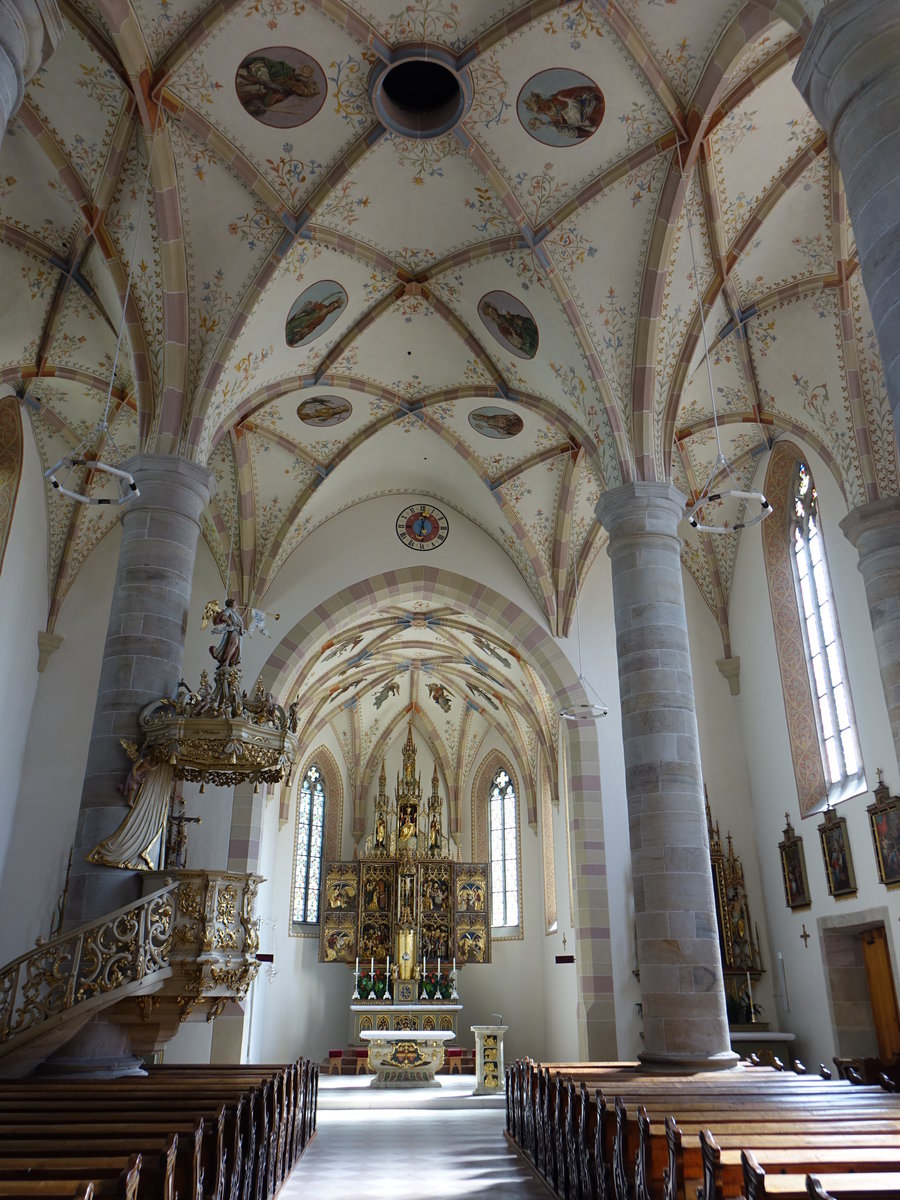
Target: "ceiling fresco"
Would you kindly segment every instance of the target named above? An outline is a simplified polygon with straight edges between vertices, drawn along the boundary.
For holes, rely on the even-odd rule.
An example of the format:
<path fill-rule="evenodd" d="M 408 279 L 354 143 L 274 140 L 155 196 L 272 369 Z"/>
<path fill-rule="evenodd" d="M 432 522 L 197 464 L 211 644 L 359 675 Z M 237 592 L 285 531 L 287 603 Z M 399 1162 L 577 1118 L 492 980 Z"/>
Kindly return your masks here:
<path fill-rule="evenodd" d="M 95 430 L 109 399 L 110 431 L 118 451 L 179 452 L 212 468 L 218 487 L 202 526 L 226 585 L 246 603 L 259 604 L 290 556 L 329 517 L 374 495 L 418 493 L 473 520 L 515 564 L 556 635 L 571 628 L 575 573 L 584 578 L 604 544 L 592 510 L 601 491 L 632 479 L 668 479 L 694 497 L 724 452 L 742 485 L 759 484 L 773 439 L 799 435 L 823 455 L 850 505 L 899 490 L 890 414 L 839 174 L 790 77 L 810 23 L 798 7 L 794 27 L 779 16 L 788 6 L 737 0 L 569 0 L 120 0 L 62 0 L 68 37 L 30 85 L 0 155 L 0 269 L 6 282 L 0 331 L 0 380 L 24 399 L 46 468 Z M 445 765 L 459 757 L 462 722 L 476 709 L 525 745 L 542 725 L 528 709 L 528 680 L 491 678 L 497 659 L 476 653 L 463 632 L 392 627 L 372 655 L 312 663 L 316 699 L 308 718 L 353 734 L 350 708 L 369 709 L 361 762 L 368 773 L 384 730 L 413 710 L 433 726 Z M 370 85 L 400 58 L 427 54 L 459 80 L 462 117 L 420 140 L 388 127 Z M 83 561 L 116 519 L 111 509 L 85 509 L 48 499 L 51 628 Z M 685 529 L 684 562 L 718 622 L 729 654 L 728 606 L 740 534 L 717 538 Z M 700 301 L 720 429 L 713 427 Z M 124 334 L 112 389 L 108 385 L 124 302 Z"/>

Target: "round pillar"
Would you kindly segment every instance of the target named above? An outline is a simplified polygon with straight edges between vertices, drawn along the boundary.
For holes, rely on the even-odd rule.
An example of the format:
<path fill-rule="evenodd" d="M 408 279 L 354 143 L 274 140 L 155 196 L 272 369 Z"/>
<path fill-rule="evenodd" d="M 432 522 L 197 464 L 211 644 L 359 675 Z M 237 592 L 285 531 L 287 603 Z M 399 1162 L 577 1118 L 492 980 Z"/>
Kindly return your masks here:
<path fill-rule="evenodd" d="M 841 529 L 859 553 L 858 568 L 863 578 L 883 689 L 899 768 L 900 764 L 900 497 L 891 497 L 854 508 L 840 523 Z"/>
<path fill-rule="evenodd" d="M 602 494 L 596 512 L 609 537 L 631 849 L 636 930 L 645 1045 L 639 1059 L 648 1069 L 705 1070 L 733 1066 L 739 1059 L 730 1046 L 712 881 L 677 526 L 684 513 L 684 497 L 668 484 L 635 482 Z"/>
<path fill-rule="evenodd" d="M 56 0 L 0 0 L 0 145 L 9 121 L 21 105 L 26 85 L 50 55 L 63 35 L 63 26 Z"/>
<path fill-rule="evenodd" d="M 886 385 L 894 418 L 895 432 L 900 429 L 900 197 L 900 7 L 895 0 L 832 0 L 821 11 L 798 61 L 793 79 L 827 136 L 842 176 L 862 273 L 884 365 Z"/>
<path fill-rule="evenodd" d="M 175 693 L 180 678 L 201 513 L 210 499 L 210 474 L 207 469 L 176 456 L 138 455 L 125 464 L 138 483 L 140 494 L 122 509 L 122 537 L 81 800 L 66 913 L 69 928 L 131 902 L 141 892 L 134 874 L 85 862 L 86 853 L 119 826 L 129 807 L 119 788 L 129 767 L 120 739 L 142 742 L 138 721 L 140 710 L 150 701 Z"/>

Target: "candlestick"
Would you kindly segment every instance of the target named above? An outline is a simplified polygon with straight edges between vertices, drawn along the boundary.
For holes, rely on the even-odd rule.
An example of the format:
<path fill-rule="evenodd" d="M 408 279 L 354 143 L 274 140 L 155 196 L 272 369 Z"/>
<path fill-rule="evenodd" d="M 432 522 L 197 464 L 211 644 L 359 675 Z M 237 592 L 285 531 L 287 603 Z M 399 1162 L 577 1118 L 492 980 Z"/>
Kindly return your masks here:
<path fill-rule="evenodd" d="M 437 960 L 437 970 L 438 978 L 440 978 L 440 957 L 438 957 Z"/>
<path fill-rule="evenodd" d="M 370 960 L 370 975 L 374 976 L 374 956 L 372 956 Z"/>
<path fill-rule="evenodd" d="M 386 979 L 389 980 L 390 976 L 390 956 L 389 953 L 387 957 L 386 968 Z"/>

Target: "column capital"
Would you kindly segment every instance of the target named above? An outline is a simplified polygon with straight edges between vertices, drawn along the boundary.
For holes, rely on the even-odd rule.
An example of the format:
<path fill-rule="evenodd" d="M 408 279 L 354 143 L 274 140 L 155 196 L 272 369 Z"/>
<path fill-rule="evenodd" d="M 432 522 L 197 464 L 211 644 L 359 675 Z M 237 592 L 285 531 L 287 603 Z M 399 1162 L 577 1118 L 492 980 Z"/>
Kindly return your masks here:
<path fill-rule="evenodd" d="M 893 540 L 900 542 L 900 497 L 894 496 L 867 503 L 851 510 L 839 523 L 843 533 L 855 548 L 860 549 L 860 540 L 873 533 L 893 535 Z"/>
<path fill-rule="evenodd" d="M 125 509 L 125 516 L 129 510 L 149 507 L 190 516 L 197 521 L 214 491 L 214 477 L 208 468 L 180 456 L 143 453 L 132 456 L 122 466 L 133 475 L 140 489 L 140 496 L 129 502 Z"/>
<path fill-rule="evenodd" d="M 798 60 L 793 77 L 796 86 L 830 138 L 847 105 L 888 70 L 896 70 L 900 61 L 900 9 L 895 0 L 831 0 L 820 12 Z"/>
<path fill-rule="evenodd" d="M 685 497 L 678 489 L 668 483 L 633 481 L 601 493 L 595 508 L 595 515 L 611 537 L 646 532 L 675 536 L 678 523 L 685 515 Z"/>

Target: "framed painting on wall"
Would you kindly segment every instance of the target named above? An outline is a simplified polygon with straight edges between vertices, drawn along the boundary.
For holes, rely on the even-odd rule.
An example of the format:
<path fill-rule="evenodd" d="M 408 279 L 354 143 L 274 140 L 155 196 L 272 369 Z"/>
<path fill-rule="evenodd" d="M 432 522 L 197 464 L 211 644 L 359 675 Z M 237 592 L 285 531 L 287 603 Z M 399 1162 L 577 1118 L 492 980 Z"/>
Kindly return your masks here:
<path fill-rule="evenodd" d="M 825 820 L 818 828 L 821 844 L 829 893 L 835 898 L 856 896 L 857 888 L 845 818 L 836 816 L 833 809 L 829 808 L 825 812 Z"/>
<path fill-rule="evenodd" d="M 811 907 L 811 903 L 802 838 L 796 835 L 791 823 L 788 813 L 785 813 L 786 824 L 783 834 L 783 839 L 779 844 L 786 904 L 791 910 L 801 910 Z"/>
<path fill-rule="evenodd" d="M 873 840 L 876 860 L 880 882 L 890 888 L 900 886 L 900 797 L 891 796 L 888 786 L 881 780 L 874 790 L 875 802 L 867 808 Z"/>

